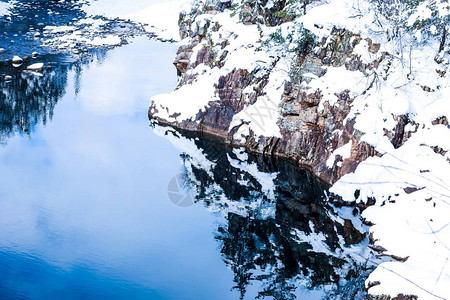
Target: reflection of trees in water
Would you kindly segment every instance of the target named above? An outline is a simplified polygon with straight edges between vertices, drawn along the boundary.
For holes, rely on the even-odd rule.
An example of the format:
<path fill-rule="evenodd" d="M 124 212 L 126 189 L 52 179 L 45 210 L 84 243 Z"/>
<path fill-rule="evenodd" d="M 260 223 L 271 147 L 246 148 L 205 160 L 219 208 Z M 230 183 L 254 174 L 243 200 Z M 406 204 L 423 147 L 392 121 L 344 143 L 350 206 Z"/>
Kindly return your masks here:
<path fill-rule="evenodd" d="M 70 64 L 62 63 L 57 65 L 50 63 L 53 67 L 44 70 L 42 74 L 38 75 L 26 71 L 24 66 L 17 68 L 0 66 L 0 77 L 4 74 L 11 74 L 13 78 L 11 82 L 0 81 L 0 143 L 5 143 L 7 139 L 17 133 L 29 135 L 33 132 L 35 126 L 42 122 L 44 125 L 52 119 L 55 107 L 58 102 L 64 95 L 66 91 L 69 71 L 74 71 L 74 86 L 76 95 L 79 92 L 83 66 L 91 62 L 94 58 L 88 60 L 81 60 Z M 61 58 L 57 56 L 43 57 L 39 61 L 54 60 L 58 61 Z M 100 50 L 96 52 L 98 57 L 105 57 L 106 51 Z"/>
<path fill-rule="evenodd" d="M 11 59 L 13 55 L 21 55 L 24 59 L 24 64 L 18 68 L 13 68 L 8 61 L 0 62 L 0 143 L 5 143 L 8 138 L 17 132 L 29 135 L 37 124 L 41 122 L 45 125 L 48 121 L 52 119 L 54 108 L 65 92 L 69 70 L 75 70 L 75 93 L 78 94 L 83 66 L 95 59 L 100 63 L 106 58 L 106 50 L 98 49 L 90 49 L 91 57 L 84 57 L 77 60 L 64 53 L 53 52 L 49 49 L 40 47 L 42 41 L 34 38 L 34 32 L 42 32 L 43 28 L 50 25 L 57 26 L 70 24 L 75 19 L 85 18 L 85 13 L 79 8 L 88 1 L 68 0 L 64 1 L 52 0 L 23 0 L 15 2 L 10 15 L 0 17 L 0 47 L 5 49 L 0 55 L 0 59 Z M 52 70 L 47 69 L 39 76 L 25 72 L 26 66 L 36 62 L 43 62 L 54 65 Z M 3 82 L 3 76 L 12 75 L 14 79 L 10 82 Z M 35 51 L 42 53 L 36 60 L 29 57 Z"/>
<path fill-rule="evenodd" d="M 365 279 L 373 266 L 367 266 L 361 257 L 346 250 L 353 245 L 364 249 L 365 234 L 355 229 L 351 220 L 341 219 L 326 201 L 327 186 L 314 177 L 309 171 L 299 168 L 285 160 L 273 159 L 250 155 L 240 169 L 235 162 L 240 160 L 236 152 L 222 146 L 218 143 L 207 139 L 192 139 L 198 148 L 202 150 L 207 161 L 214 162 L 210 170 L 203 169 L 191 160 L 188 153 L 183 154 L 186 170 L 185 176 L 195 191 L 197 200 L 213 210 L 225 212 L 227 222 L 218 228 L 215 237 L 219 243 L 223 259 L 233 272 L 235 285 L 234 289 L 238 290 L 243 300 L 250 283 L 259 285 L 258 298 L 271 297 L 275 299 L 295 299 L 299 290 L 328 288 L 326 298 L 351 299 L 361 297 Z M 256 166 L 259 171 L 269 173 L 277 172 L 274 182 L 273 196 L 262 190 L 262 185 L 249 166 Z M 271 205 L 274 213 L 268 217 L 266 212 Z"/>
<path fill-rule="evenodd" d="M 22 72 L 15 74 L 14 79 L 10 82 L 0 82 L 0 140 L 3 142 L 16 132 L 29 134 L 40 121 L 45 125 L 52 118 L 54 109 L 58 101 L 63 95 L 65 91 L 67 80 L 67 68 L 58 68 L 57 70 L 44 72 L 43 76 L 39 76 L 32 74 Z"/>

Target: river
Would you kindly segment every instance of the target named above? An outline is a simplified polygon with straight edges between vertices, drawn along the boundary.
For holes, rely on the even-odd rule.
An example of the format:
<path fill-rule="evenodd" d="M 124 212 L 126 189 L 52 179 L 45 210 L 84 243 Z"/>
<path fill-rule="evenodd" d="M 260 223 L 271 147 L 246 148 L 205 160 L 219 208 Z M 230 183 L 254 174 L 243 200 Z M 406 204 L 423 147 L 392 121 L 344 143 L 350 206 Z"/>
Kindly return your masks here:
<path fill-rule="evenodd" d="M 327 187 L 309 172 L 283 160 L 252 155 L 241 149 L 231 149 L 217 141 L 149 123 L 147 112 L 151 96 L 172 91 L 178 80 L 172 61 L 177 49 L 175 44 L 163 43 L 142 35 L 129 38 L 127 45 L 101 50 L 89 49 L 91 56 L 80 59 L 63 52 L 46 50 L 34 60 L 47 66 L 42 74 L 26 72 L 25 67 L 14 68 L 4 55 L 0 75 L 13 75 L 12 81 L 0 81 L 0 299 L 253 299 L 258 296 L 276 299 L 313 299 L 351 297 L 363 297 L 361 288 L 372 266 L 364 259 L 367 255 L 366 227 L 358 223 L 350 208 L 336 208 L 326 202 Z M 35 48 L 35 40 L 19 38 L 12 48 L 4 38 L 2 46 L 7 51 L 30 51 Z M 14 37 L 17 26 L 5 26 L 3 36 Z"/>

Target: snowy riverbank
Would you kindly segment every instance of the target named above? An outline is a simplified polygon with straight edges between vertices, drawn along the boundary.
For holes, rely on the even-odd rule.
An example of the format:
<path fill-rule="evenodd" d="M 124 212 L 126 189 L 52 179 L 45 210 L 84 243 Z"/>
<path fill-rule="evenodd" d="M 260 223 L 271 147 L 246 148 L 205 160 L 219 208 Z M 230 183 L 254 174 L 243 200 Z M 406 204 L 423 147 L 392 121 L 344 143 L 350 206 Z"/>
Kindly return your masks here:
<path fill-rule="evenodd" d="M 173 40 L 177 41 L 179 38 L 179 30 L 178 23 L 179 13 L 190 6 L 191 0 L 178 0 L 166 1 L 156 0 L 146 1 L 142 0 L 134 1 L 132 6 L 127 2 L 116 0 L 101 0 L 99 1 L 94 1 L 84 5 L 82 8 L 88 15 L 95 16 L 102 16 L 110 18 L 119 18 L 136 22 L 141 23 L 148 32 L 156 34 L 159 38 L 167 40 Z"/>
<path fill-rule="evenodd" d="M 320 168 L 324 173 L 337 171 L 332 191 L 348 202 L 371 202 L 374 198 L 376 203 L 362 213 L 366 221 L 372 223 L 373 249 L 396 259 L 382 264 L 373 272 L 366 283 L 371 295 L 417 295 L 421 299 L 449 299 L 450 271 L 450 228 L 447 223 L 450 212 L 450 129 L 448 123 L 450 108 L 449 41 L 442 38 L 442 30 L 448 30 L 448 1 L 424 2 L 414 9 L 403 6 L 377 7 L 377 2 L 342 0 L 312 2 L 302 14 L 303 7 L 294 5 L 281 7 L 277 1 L 269 1 L 258 8 L 243 1 L 233 1 L 230 9 L 215 9 L 214 5 L 197 7 L 201 12 L 187 13 L 180 24 L 185 33 L 176 62 L 181 75 L 178 89 L 173 93 L 154 97 L 150 115 L 161 122 L 189 130 L 209 132 L 221 136 L 232 144 L 245 146 L 264 153 L 258 145 L 270 148 L 272 153 L 283 155 L 278 145 L 296 138 L 302 141 L 310 128 L 329 130 L 321 156 Z M 359 156 L 364 143 L 372 147 L 368 158 Z M 295 97 L 287 98 L 293 88 L 298 90 Z M 443 27 L 439 20 L 427 21 L 431 16 L 443 19 Z M 336 111 L 344 113 L 342 120 L 335 117 Z M 386 12 L 387 8 L 398 15 L 394 17 Z M 307 35 L 312 35 L 313 43 L 306 40 Z M 425 24 L 414 29 L 417 21 Z M 307 163 L 290 155 L 301 163 Z"/>

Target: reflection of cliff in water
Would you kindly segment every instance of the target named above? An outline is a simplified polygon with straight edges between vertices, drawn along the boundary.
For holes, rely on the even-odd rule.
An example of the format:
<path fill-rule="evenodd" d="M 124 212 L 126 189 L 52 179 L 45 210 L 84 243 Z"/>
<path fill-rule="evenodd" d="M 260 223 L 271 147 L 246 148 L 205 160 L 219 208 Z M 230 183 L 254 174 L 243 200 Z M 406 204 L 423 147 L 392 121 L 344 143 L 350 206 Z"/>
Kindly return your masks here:
<path fill-rule="evenodd" d="M 215 237 L 219 243 L 222 256 L 224 261 L 234 273 L 234 289 L 238 289 L 243 299 L 250 285 L 258 286 L 257 298 L 271 297 L 277 299 L 292 299 L 308 290 L 322 290 L 320 297 L 342 299 L 362 299 L 363 295 L 364 282 L 373 266 L 367 264 L 365 259 L 370 255 L 367 246 L 366 227 L 355 217 L 350 209 L 339 209 L 339 213 L 326 202 L 327 186 L 305 169 L 300 169 L 288 161 L 246 154 L 236 149 L 230 149 L 212 140 L 183 135 L 170 129 L 166 132 L 159 127 L 154 129 L 167 137 L 183 151 L 182 158 L 184 162 L 184 178 L 192 190 L 197 202 L 202 203 L 211 210 L 225 214 L 226 223 L 218 227 Z"/>

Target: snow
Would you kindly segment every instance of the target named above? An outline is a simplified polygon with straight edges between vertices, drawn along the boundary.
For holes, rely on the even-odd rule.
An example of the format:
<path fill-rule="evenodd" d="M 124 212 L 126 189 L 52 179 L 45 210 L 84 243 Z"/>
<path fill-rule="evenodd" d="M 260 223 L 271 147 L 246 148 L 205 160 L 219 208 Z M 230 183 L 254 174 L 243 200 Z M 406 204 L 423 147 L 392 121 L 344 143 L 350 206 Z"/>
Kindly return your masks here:
<path fill-rule="evenodd" d="M 21 64 L 23 62 L 22 58 L 16 55 L 16 56 L 13 57 L 12 60 L 13 63 Z"/>
<path fill-rule="evenodd" d="M 330 168 L 332 167 L 335 161 L 336 157 L 338 155 L 344 160 L 350 157 L 351 153 L 351 151 L 352 141 L 351 141 L 339 148 L 335 149 L 328 159 L 326 163 L 327 167 Z"/>
<path fill-rule="evenodd" d="M 360 198 L 375 197 L 378 204 L 365 210 L 362 216 L 376 224 L 371 229 L 376 240 L 376 244 L 388 249 L 388 253 L 402 257 L 408 257 L 407 262 L 383 264 L 369 277 L 369 281 L 380 281 L 382 284 L 369 290 L 375 294 L 387 293 L 391 295 L 408 292 L 427 299 L 430 295 L 424 289 L 445 298 L 450 297 L 448 289 L 449 270 L 443 269 L 449 256 L 449 233 L 447 227 L 450 210 L 450 177 L 448 156 L 436 155 L 430 146 L 439 145 L 446 151 L 450 150 L 450 131 L 446 126 L 436 125 L 429 128 L 420 129 L 399 149 L 388 149 L 382 157 L 372 157 L 361 163 L 356 172 L 345 176 L 333 186 L 331 190 L 349 200 L 353 198 L 351 190 L 360 189 Z M 397 280 L 390 281 L 393 271 L 398 276 Z M 419 189 L 409 194 L 405 191 L 409 188 Z M 385 202 L 385 206 L 378 206 Z"/>
<path fill-rule="evenodd" d="M 107 22 L 105 20 L 101 19 L 95 19 L 91 18 L 87 17 L 89 18 L 85 18 L 78 21 L 77 24 L 84 25 L 89 25 L 95 27 L 99 27 L 107 24 Z"/>
<path fill-rule="evenodd" d="M 310 9 L 306 15 L 300 17 L 299 21 L 302 22 L 305 28 L 311 31 L 320 38 L 328 36 L 333 28 L 333 27 L 342 28 L 346 28 L 352 32 L 364 36 L 368 35 L 374 22 L 375 14 L 374 10 L 367 1 L 347 0 L 330 0 L 323 4 Z"/>
<path fill-rule="evenodd" d="M 355 47 L 353 51 L 353 53 L 359 55 L 360 59 L 363 63 L 370 63 L 380 58 L 382 55 L 380 51 L 375 54 L 371 53 L 369 50 L 369 44 L 367 40 L 361 40 Z"/>
<path fill-rule="evenodd" d="M 320 77 L 311 73 L 302 75 L 306 79 L 301 86 L 310 93 L 319 90 L 323 97 L 318 108 L 323 109 L 325 103 L 336 105 L 340 99 L 336 95 L 345 92 L 354 100 L 346 121 L 355 120 L 354 128 L 360 132 L 360 142 L 366 142 L 375 148 L 377 155 L 362 162 L 353 173 L 346 174 L 330 190 L 348 201 L 355 201 L 355 190 L 359 190 L 358 202 L 374 198 L 377 203 L 363 211 L 363 218 L 375 224 L 370 230 L 376 240 L 375 245 L 388 249 L 385 254 L 408 259 L 404 262 L 394 261 L 384 262 L 371 274 L 367 282 L 381 282 L 369 289 L 370 294 L 396 296 L 400 293 L 418 295 L 420 299 L 450 299 L 450 268 L 447 262 L 450 257 L 450 228 L 447 224 L 450 210 L 450 128 L 445 125 L 433 125 L 432 122 L 441 117 L 450 117 L 450 78 L 448 55 L 443 53 L 434 60 L 439 45 L 437 40 L 428 40 L 426 44 L 417 44 L 418 38 L 403 31 L 402 40 L 388 35 L 393 26 L 387 20 L 375 15 L 376 11 L 370 2 L 365 0 L 328 0 L 309 7 L 308 13 L 293 22 L 270 28 L 239 23 L 236 16 L 225 13 L 197 16 L 196 23 L 199 28 L 208 20 L 221 25 L 217 32 L 210 32 L 211 47 L 219 52 L 226 49 L 229 53 L 221 69 L 200 65 L 188 74 L 196 76 L 194 81 L 179 87 L 174 93 L 152 97 L 153 104 L 158 110 L 157 116 L 170 121 L 193 119 L 198 112 L 217 99 L 214 86 L 220 77 L 238 68 L 253 72 L 256 77 L 265 72 L 271 72 L 263 94 L 249 105 L 248 95 L 252 92 L 251 87 L 243 91 L 244 109 L 233 117 L 230 128 L 241 125 L 233 138 L 238 141 L 252 132 L 258 137 L 281 136 L 277 123 L 280 117 L 279 105 L 289 70 L 289 54 L 281 51 L 281 47 L 259 51 L 262 39 L 279 29 L 285 34 L 300 23 L 320 38 L 328 38 L 333 28 L 344 28 L 362 37 L 352 52 L 364 63 L 369 64 L 382 58 L 382 52 L 389 53 L 378 66 L 364 72 L 347 70 L 345 66 L 327 67 L 325 75 Z M 399 117 L 405 115 L 411 123 L 406 127 L 408 140 L 396 150 L 387 133 L 393 134 Z M 351 156 L 352 141 L 333 151 L 326 164 L 330 169 L 339 155 L 343 160 Z M 424 4 L 410 19 L 410 23 L 428 18 L 433 12 Z M 370 51 L 368 39 L 381 44 L 381 50 L 374 54 Z M 204 42 L 195 48 L 190 63 L 194 63 L 199 50 L 208 44 Z M 448 15 L 448 9 L 440 3 L 437 8 L 441 16 Z M 226 39 L 230 43 L 224 49 L 214 48 Z M 314 236 L 318 248 L 322 237 Z M 280 58 L 276 65 L 274 57 Z M 266 5 L 273 5 L 273 0 Z M 438 29 L 431 27 L 432 32 Z"/>
<path fill-rule="evenodd" d="M 201 64 L 189 71 L 189 74 L 195 74 L 196 78 L 192 83 L 183 85 L 172 93 L 153 96 L 151 99 L 153 104 L 158 111 L 157 116 L 170 121 L 180 121 L 194 118 L 197 113 L 202 110 L 208 105 L 210 101 L 220 100 L 215 93 L 215 85 L 221 76 L 224 76 L 236 69 L 246 70 L 250 72 L 273 61 L 268 54 L 262 51 L 256 51 L 255 45 L 260 38 L 260 33 L 257 26 L 248 26 L 237 23 L 237 16 L 232 16 L 229 12 L 217 15 L 208 15 L 199 17 L 198 22 L 199 26 L 206 23 L 206 19 L 222 25 L 218 31 L 211 33 L 211 39 L 217 41 L 216 45 L 226 40 L 229 44 L 226 49 L 229 53 L 222 68 L 214 68 Z M 274 74 L 271 78 L 273 98 L 259 99 L 255 105 L 271 106 L 275 105 L 270 101 L 275 101 L 279 102 L 282 91 L 281 87 L 284 82 L 285 74 L 281 78 Z M 207 42 L 203 42 L 195 47 L 189 64 L 194 64 L 198 53 L 203 47 L 208 47 Z M 275 135 L 279 135 L 279 130 L 276 124 L 278 114 L 271 118 L 271 132 Z M 260 126 L 255 126 L 256 120 L 251 127 L 259 133 L 262 132 Z M 251 115 L 255 112 L 247 111 L 248 114 Z"/>
<path fill-rule="evenodd" d="M 354 173 L 345 175 L 330 190 L 350 201 L 354 199 L 354 190 L 358 189 L 360 193 L 359 201 L 364 201 L 369 197 L 376 198 L 377 204 L 364 211 L 363 217 L 375 224 L 371 229 L 377 245 L 386 248 L 388 254 L 408 258 L 405 262 L 390 262 L 381 264 L 369 277 L 368 282 L 382 282 L 368 291 L 373 294 L 387 294 L 394 296 L 400 293 L 417 295 L 421 299 L 443 299 L 450 298 L 448 287 L 450 283 L 450 271 L 446 262 L 449 256 L 450 235 L 447 228 L 450 205 L 450 129 L 444 125 L 432 125 L 432 121 L 443 116 L 450 117 L 449 92 L 449 75 L 439 76 L 435 70 L 440 68 L 430 55 L 437 48 L 430 46 L 420 46 L 411 53 L 411 72 L 413 80 L 408 80 L 409 66 L 403 66 L 400 60 L 393 60 L 390 74 L 385 81 L 379 81 L 376 91 L 369 91 L 367 95 L 356 98 L 349 119 L 356 116 L 355 128 L 364 133 L 362 139 L 375 147 L 382 157 L 372 157 L 361 163 Z M 411 137 L 399 148 L 395 149 L 388 139 L 384 130 L 392 130 L 395 125 L 394 116 L 405 114 L 418 125 L 406 127 L 411 133 Z M 442 155 L 434 152 L 434 146 L 441 150 Z M 428 92 L 421 87 L 426 86 L 435 91 Z"/>
<path fill-rule="evenodd" d="M 88 43 L 95 46 L 118 45 L 122 42 L 121 41 L 120 37 L 111 35 L 103 38 L 101 37 L 96 37 Z"/>
<path fill-rule="evenodd" d="M 0 16 L 10 15 L 10 10 L 12 7 L 12 1 L 8 2 L 0 2 Z"/>
<path fill-rule="evenodd" d="M 48 26 L 44 27 L 44 30 L 48 31 L 51 33 L 57 34 L 58 33 L 66 33 L 75 31 L 78 28 L 74 26 L 70 26 L 64 25 L 62 26 Z"/>
<path fill-rule="evenodd" d="M 312 92 L 318 90 L 322 90 L 323 99 L 320 104 L 319 109 L 323 109 L 323 103 L 326 101 L 333 106 L 338 100 L 336 95 L 347 90 L 350 92 L 349 97 L 353 98 L 363 93 L 370 83 L 369 79 L 362 73 L 358 71 L 349 71 L 343 66 L 341 67 L 328 67 L 325 75 L 321 77 L 316 77 L 307 84 L 305 82 L 304 87 Z"/>
<path fill-rule="evenodd" d="M 277 124 L 278 119 L 281 117 L 279 111 L 278 106 L 281 101 L 281 97 L 284 90 L 284 84 L 288 74 L 278 64 L 282 64 L 284 61 L 280 61 L 271 73 L 269 77 L 269 81 L 266 87 L 267 94 L 263 96 L 260 96 L 254 104 L 246 106 L 243 110 L 234 116 L 230 126 L 232 128 L 237 125 L 244 123 L 235 134 L 234 137 L 235 141 L 243 140 L 243 136 L 249 135 L 249 130 L 251 129 L 257 137 L 262 136 L 272 136 L 281 137 L 280 129 Z"/>
<path fill-rule="evenodd" d="M 42 71 L 44 64 L 42 63 L 36 63 L 34 64 L 30 65 L 26 68 L 29 70 L 34 71 Z"/>
<path fill-rule="evenodd" d="M 215 90 L 214 85 L 220 76 L 221 72 L 217 69 L 212 69 L 207 68 L 203 65 L 199 65 L 193 71 L 201 73 L 200 74 L 195 82 L 189 85 L 185 85 L 171 93 L 157 95 L 152 97 L 152 100 L 156 107 L 159 111 L 158 116 L 170 121 L 179 121 L 194 118 L 196 114 L 206 106 L 209 101 L 214 101 L 219 99 L 215 95 Z M 172 115 L 176 113 L 178 114 L 176 116 Z"/>
<path fill-rule="evenodd" d="M 154 33 L 163 39 L 170 40 L 179 40 L 179 32 L 178 23 L 179 13 L 190 5 L 191 0 L 174 0 L 170 1 L 154 0 L 134 0 L 132 5 L 125 1 L 117 0 L 99 0 L 83 5 L 82 9 L 89 15 L 94 16 L 102 16 L 110 18 L 117 18 L 128 19 L 145 25 L 145 29 L 149 32 Z"/>
<path fill-rule="evenodd" d="M 87 18 L 78 21 L 70 26 L 65 25 L 61 26 L 47 26 L 43 29 L 53 35 L 52 38 L 44 41 L 44 45 L 48 45 L 52 47 L 55 47 L 60 50 L 78 49 L 80 44 L 84 46 L 92 46 L 96 47 L 115 46 L 120 45 L 122 41 L 121 37 L 110 33 L 105 34 L 101 27 L 107 23 L 105 20 L 97 19 Z"/>

